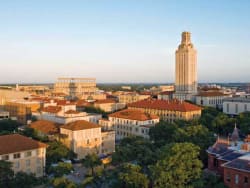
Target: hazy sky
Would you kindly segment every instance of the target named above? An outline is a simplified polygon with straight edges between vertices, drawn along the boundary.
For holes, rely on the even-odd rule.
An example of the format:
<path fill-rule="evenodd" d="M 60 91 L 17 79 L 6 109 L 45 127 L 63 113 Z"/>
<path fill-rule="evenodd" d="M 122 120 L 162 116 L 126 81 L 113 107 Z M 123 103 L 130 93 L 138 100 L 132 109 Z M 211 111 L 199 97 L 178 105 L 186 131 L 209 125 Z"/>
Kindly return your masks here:
<path fill-rule="evenodd" d="M 216 0 L 212 1 L 178 0 L 150 0 L 81 0 L 77 1 L 71 0 L 32 0 L 28 1 L 22 0 L 0 0 L 0 83 L 47 82 L 54 82 L 58 76 L 87 77 L 96 77 L 98 82 L 174 82 L 175 51 L 180 41 L 181 31 L 191 31 L 193 43 L 198 52 L 198 76 L 199 82 L 227 82 L 250 81 L 250 0 Z"/>

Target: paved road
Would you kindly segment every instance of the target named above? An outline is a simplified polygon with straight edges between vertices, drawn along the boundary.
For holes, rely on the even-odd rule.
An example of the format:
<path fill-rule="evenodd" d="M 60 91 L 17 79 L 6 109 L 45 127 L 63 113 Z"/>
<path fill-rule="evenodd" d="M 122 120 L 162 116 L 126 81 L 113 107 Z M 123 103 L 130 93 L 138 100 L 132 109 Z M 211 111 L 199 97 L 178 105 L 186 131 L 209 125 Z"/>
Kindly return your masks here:
<path fill-rule="evenodd" d="M 80 164 L 73 164 L 74 172 L 66 176 L 67 178 L 75 183 L 77 183 L 77 184 L 82 182 L 84 178 L 87 171 L 87 169 Z"/>

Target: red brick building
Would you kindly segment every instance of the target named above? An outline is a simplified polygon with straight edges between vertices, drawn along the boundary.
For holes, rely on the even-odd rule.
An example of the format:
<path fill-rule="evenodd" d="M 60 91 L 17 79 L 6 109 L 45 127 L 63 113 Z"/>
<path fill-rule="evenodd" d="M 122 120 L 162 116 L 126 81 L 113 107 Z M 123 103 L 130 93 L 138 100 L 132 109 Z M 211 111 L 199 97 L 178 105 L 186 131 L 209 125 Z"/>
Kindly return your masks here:
<path fill-rule="evenodd" d="M 208 170 L 213 172 L 222 177 L 224 181 L 224 184 L 231 188 L 250 188 L 250 135 L 243 141 L 239 141 L 238 131 L 236 127 L 235 127 L 234 131 L 230 139 L 222 139 L 218 138 L 216 142 L 213 146 L 209 147 L 207 151 L 208 155 Z"/>

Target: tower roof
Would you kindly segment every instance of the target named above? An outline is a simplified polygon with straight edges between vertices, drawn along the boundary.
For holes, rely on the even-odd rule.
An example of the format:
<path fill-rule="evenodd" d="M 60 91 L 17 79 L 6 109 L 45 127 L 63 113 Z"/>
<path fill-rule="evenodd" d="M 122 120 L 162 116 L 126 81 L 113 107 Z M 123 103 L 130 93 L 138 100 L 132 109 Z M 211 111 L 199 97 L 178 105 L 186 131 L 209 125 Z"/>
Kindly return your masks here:
<path fill-rule="evenodd" d="M 234 141 L 234 142 L 239 140 L 239 134 L 238 129 L 236 125 L 236 122 L 235 125 L 234 130 L 231 137 L 232 141 Z"/>

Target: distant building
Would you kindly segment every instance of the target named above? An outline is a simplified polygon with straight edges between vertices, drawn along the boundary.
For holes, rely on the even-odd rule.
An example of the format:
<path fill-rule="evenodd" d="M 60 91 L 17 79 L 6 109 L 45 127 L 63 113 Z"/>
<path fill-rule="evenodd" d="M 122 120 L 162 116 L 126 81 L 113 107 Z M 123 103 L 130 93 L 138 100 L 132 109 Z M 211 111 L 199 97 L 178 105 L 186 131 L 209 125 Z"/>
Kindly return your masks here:
<path fill-rule="evenodd" d="M 32 112 L 36 112 L 39 108 L 40 110 L 41 105 L 40 103 L 35 101 L 21 100 L 12 100 L 7 102 L 6 102 L 4 106 L 5 111 L 8 111 L 12 119 L 16 119 L 19 122 L 23 124 L 27 124 L 30 119 L 31 121 L 32 113 Z"/>
<path fill-rule="evenodd" d="M 76 111 L 76 104 L 72 103 L 68 103 L 64 104 L 57 104 L 57 106 L 47 106 L 43 108 L 38 112 L 33 113 L 34 116 L 39 120 L 46 120 L 54 122 L 60 124 L 65 124 L 76 121 L 81 120 L 89 121 L 90 122 L 95 123 L 99 122 L 97 121 L 102 118 L 102 115 L 100 114 L 94 114 L 83 112 Z"/>
<path fill-rule="evenodd" d="M 0 121 L 3 120 L 11 118 L 10 117 L 9 112 L 5 111 L 1 111 L 0 109 Z"/>
<path fill-rule="evenodd" d="M 175 93 L 174 97 L 180 100 L 193 100 L 193 94 L 194 96 L 197 92 L 197 52 L 194 48 L 193 44 L 191 42 L 191 33 L 187 32 L 183 32 L 182 34 L 182 38 L 181 43 L 176 51 L 175 55 L 176 59 L 175 70 Z"/>
<path fill-rule="evenodd" d="M 145 138 L 149 138 L 149 129 L 159 122 L 159 117 L 155 115 L 151 115 L 144 112 L 140 110 L 124 109 L 126 110 L 119 111 L 109 115 L 108 120 L 103 119 L 99 120 L 99 123 L 102 127 L 102 129 L 107 130 L 115 130 L 116 138 L 116 140 L 119 140 L 129 136 L 140 136 Z"/>
<path fill-rule="evenodd" d="M 172 91 L 165 91 L 161 92 L 157 95 L 157 99 L 162 100 L 172 100 L 173 98 L 173 96 L 174 92 Z"/>
<path fill-rule="evenodd" d="M 94 107 L 97 108 L 98 108 L 106 112 L 113 112 L 119 110 L 120 110 L 126 107 L 126 104 L 124 103 L 118 103 L 115 101 L 110 99 L 107 99 L 103 100 L 98 100 L 94 102 Z"/>
<path fill-rule="evenodd" d="M 223 101 L 223 112 L 229 115 L 237 115 L 243 112 L 245 112 L 250 111 L 250 97 L 248 96 L 244 96 L 246 97 L 241 97 L 225 98 Z"/>
<path fill-rule="evenodd" d="M 65 135 L 65 139 L 61 140 L 67 147 L 77 154 L 77 158 L 79 159 L 83 159 L 87 155 L 93 153 L 97 154 L 97 155 L 113 153 L 115 150 L 115 136 L 114 131 L 104 132 L 102 134 L 101 127 L 102 126 L 82 120 L 81 121 L 77 121 L 69 123 L 60 127 L 60 134 Z"/>
<path fill-rule="evenodd" d="M 29 173 L 34 173 L 37 177 L 41 177 L 43 176 L 45 171 L 46 157 L 46 149 L 47 145 L 43 143 L 36 141 L 24 136 L 17 134 L 14 134 L 10 135 L 6 135 L 0 136 L 0 160 L 4 160 L 9 161 L 13 164 L 12 168 L 15 173 L 22 171 L 22 172 Z"/>
<path fill-rule="evenodd" d="M 173 122 L 175 120 L 189 120 L 199 118 L 201 114 L 201 108 L 198 106 L 184 101 L 172 100 L 168 101 L 164 100 L 155 100 L 153 99 L 147 100 L 148 99 L 140 101 L 134 103 L 128 104 L 128 108 L 131 109 L 137 109 L 142 110 L 147 113 L 159 116 L 162 119 L 169 122 Z"/>
<path fill-rule="evenodd" d="M 229 97 L 230 96 L 223 93 L 224 92 L 216 91 L 200 91 L 195 97 L 196 104 L 198 105 L 212 107 L 220 109 L 224 108 L 223 107 L 223 101 L 224 99 Z"/>
<path fill-rule="evenodd" d="M 37 120 L 39 121 L 35 121 L 30 124 L 29 127 L 37 131 L 38 135 L 41 136 L 47 136 L 51 139 L 58 139 L 59 136 L 60 124 L 55 123 L 55 122 L 44 120 Z"/>
<path fill-rule="evenodd" d="M 64 93 L 69 96 L 73 98 L 77 97 L 80 98 L 84 95 L 88 95 L 89 96 L 94 95 L 97 91 L 96 83 L 96 79 L 94 78 L 58 78 L 58 79 L 54 86 L 54 92 L 57 93 Z"/>
<path fill-rule="evenodd" d="M 16 100 L 24 100 L 22 99 L 27 98 L 29 97 L 29 93 L 28 92 L 24 92 L 18 91 L 11 89 L 0 89 L 0 108 L 1 110 L 1 106 L 5 105 L 7 101 Z"/>
<path fill-rule="evenodd" d="M 142 95 L 135 93 L 126 93 L 128 94 L 124 94 L 118 95 L 119 103 L 124 103 L 126 104 L 135 102 L 146 99 L 152 97 L 149 95 Z"/>

